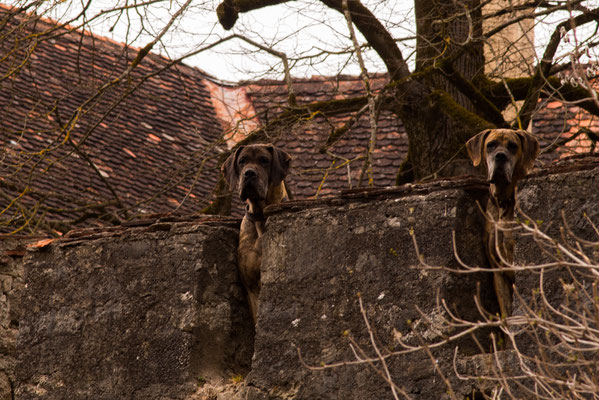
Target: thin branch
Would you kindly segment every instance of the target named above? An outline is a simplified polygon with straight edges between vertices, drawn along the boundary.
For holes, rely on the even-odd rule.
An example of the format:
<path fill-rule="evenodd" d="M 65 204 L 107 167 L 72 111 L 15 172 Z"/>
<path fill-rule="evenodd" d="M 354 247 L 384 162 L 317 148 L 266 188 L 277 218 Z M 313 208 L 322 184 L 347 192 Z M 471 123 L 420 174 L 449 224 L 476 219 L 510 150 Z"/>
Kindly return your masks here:
<path fill-rule="evenodd" d="M 368 101 L 369 118 L 370 126 L 370 137 L 368 146 L 366 150 L 366 155 L 362 170 L 358 180 L 358 187 L 361 186 L 364 174 L 366 173 L 368 177 L 368 185 L 373 187 L 374 181 L 372 173 L 373 155 L 376 143 L 378 113 L 375 104 L 375 98 L 372 91 L 370 81 L 357 38 L 354 31 L 352 19 L 348 4 L 348 0 L 342 0 L 343 13 L 345 17 L 350 35 L 361 71 L 361 77 L 363 81 Z"/>

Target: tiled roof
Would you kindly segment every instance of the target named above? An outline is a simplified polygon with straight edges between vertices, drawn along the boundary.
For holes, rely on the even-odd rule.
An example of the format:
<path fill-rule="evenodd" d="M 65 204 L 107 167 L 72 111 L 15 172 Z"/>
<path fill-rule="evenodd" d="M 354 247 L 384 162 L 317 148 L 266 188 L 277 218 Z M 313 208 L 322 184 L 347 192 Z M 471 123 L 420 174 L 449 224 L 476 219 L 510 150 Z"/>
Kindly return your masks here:
<path fill-rule="evenodd" d="M 293 173 L 287 180 L 294 198 L 304 198 L 326 195 L 340 190 L 357 186 L 371 134 L 368 112 L 364 112 L 343 138 L 329 147 L 327 153 L 320 152 L 331 132 L 347 123 L 353 112 L 348 112 L 335 115 L 317 113 L 310 119 L 295 123 L 292 128 L 280 133 L 274 140 L 275 144 L 287 150 L 292 156 Z M 376 146 L 373 155 L 373 185 L 380 187 L 394 185 L 396 172 L 407 151 L 407 136 L 401 122 L 390 112 L 382 110 L 377 125 Z M 305 80 L 294 80 L 293 88 L 299 105 L 320 101 L 349 98 L 364 95 L 364 83 L 359 77 L 341 77 L 333 78 L 318 77 Z M 284 82 L 262 81 L 250 84 L 247 90 L 260 121 L 264 124 L 279 113 L 287 103 L 287 87 Z M 374 89 L 380 88 L 384 82 L 384 76 L 375 76 L 371 83 Z M 363 181 L 367 186 L 368 180 L 365 174 Z"/>
<path fill-rule="evenodd" d="M 581 107 L 574 105 L 569 105 L 555 98 L 543 99 L 542 104 L 534 118 L 532 131 L 541 141 L 542 146 L 545 150 L 540 157 L 545 163 L 570 156 L 592 153 L 599 153 L 599 117 L 590 113 Z M 597 86 L 599 86 L 599 80 L 596 80 Z"/>
<path fill-rule="evenodd" d="M 83 210 L 73 211 L 91 203 L 115 201 L 115 194 L 130 214 L 176 211 L 184 213 L 196 212 L 206 205 L 217 179 L 214 156 L 203 163 L 206 154 L 218 154 L 222 131 L 205 84 L 206 75 L 199 70 L 180 64 L 147 78 L 138 89 L 127 95 L 132 86 L 126 80 L 108 89 L 87 106 L 76 121 L 67 141 L 59 128 L 105 83 L 116 77 L 131 63 L 138 51 L 106 39 L 77 31 L 58 30 L 53 38 L 40 41 L 26 64 L 20 72 L 0 81 L 0 189 L 13 195 L 22 191 L 27 186 L 32 190 L 19 200 L 30 205 L 40 200 L 39 214 L 48 206 L 50 219 L 74 219 L 84 214 Z M 150 53 L 132 73 L 132 83 L 165 67 L 170 61 Z M 52 25 L 47 22 L 38 21 L 13 30 L 12 39 L 22 38 L 29 33 L 47 31 Z M 0 64 L 0 77 L 22 62 L 25 51 L 19 51 Z M 0 53 L 7 53 L 15 41 L 3 40 Z M 15 28 L 19 20 L 13 19 L 3 33 Z M 8 204 L 7 198 L 0 198 L 0 210 Z M 120 207 L 113 205 L 102 211 L 108 213 Z M 18 207 L 12 206 L 8 215 L 18 211 Z"/>

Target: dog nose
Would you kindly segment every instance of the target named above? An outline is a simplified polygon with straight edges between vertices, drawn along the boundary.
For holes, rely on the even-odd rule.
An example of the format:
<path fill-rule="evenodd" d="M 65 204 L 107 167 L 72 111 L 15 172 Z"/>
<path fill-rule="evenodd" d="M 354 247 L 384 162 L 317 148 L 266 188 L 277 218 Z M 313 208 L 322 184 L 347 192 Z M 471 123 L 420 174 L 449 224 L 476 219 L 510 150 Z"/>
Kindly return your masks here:
<path fill-rule="evenodd" d="M 505 153 L 501 152 L 500 152 L 495 155 L 495 161 L 498 162 L 506 162 L 507 160 L 507 155 Z"/>
<path fill-rule="evenodd" d="M 247 178 L 255 178 L 257 175 L 256 171 L 252 169 L 248 169 L 244 171 L 244 177 Z"/>

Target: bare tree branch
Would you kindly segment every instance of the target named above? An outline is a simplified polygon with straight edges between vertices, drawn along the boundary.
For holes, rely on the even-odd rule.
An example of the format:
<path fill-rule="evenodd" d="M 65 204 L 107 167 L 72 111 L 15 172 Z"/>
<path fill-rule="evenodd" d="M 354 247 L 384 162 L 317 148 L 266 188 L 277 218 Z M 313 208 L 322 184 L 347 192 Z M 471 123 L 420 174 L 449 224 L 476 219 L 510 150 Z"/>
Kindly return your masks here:
<path fill-rule="evenodd" d="M 553 60 L 558 47 L 564 34 L 570 30 L 592 21 L 599 21 L 599 7 L 588 12 L 569 19 L 559 24 L 555 29 L 546 47 L 541 61 L 537 67 L 527 94 L 525 102 L 518 114 L 518 120 L 521 128 L 528 126 L 539 98 L 541 90 L 550 74 L 554 62 Z"/>

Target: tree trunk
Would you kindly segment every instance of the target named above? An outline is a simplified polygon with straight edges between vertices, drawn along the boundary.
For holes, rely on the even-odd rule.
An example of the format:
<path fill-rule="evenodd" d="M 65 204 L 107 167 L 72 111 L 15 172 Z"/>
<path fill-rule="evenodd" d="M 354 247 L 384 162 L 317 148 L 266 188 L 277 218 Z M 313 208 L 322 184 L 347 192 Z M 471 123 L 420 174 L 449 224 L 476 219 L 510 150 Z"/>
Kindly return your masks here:
<path fill-rule="evenodd" d="M 465 2 L 457 2 L 450 0 L 438 0 L 420 1 L 416 0 L 415 5 L 417 35 L 416 73 L 435 70 L 431 73 L 426 73 L 419 83 L 418 96 L 412 99 L 412 104 L 399 103 L 396 112 L 405 125 L 409 139 L 408 157 L 415 181 L 438 176 L 449 176 L 465 172 L 463 167 L 466 156 L 463 146 L 466 138 L 474 134 L 473 127 L 465 123 L 467 119 L 477 125 L 484 125 L 484 121 L 473 121 L 475 108 L 469 99 L 463 94 L 442 69 L 449 57 L 452 72 L 471 82 L 476 75 L 484 73 L 484 60 L 482 42 L 476 44 L 460 55 L 461 46 L 472 38 L 480 38 L 482 29 L 480 0 L 469 0 Z M 444 102 L 446 98 L 454 101 Z"/>

